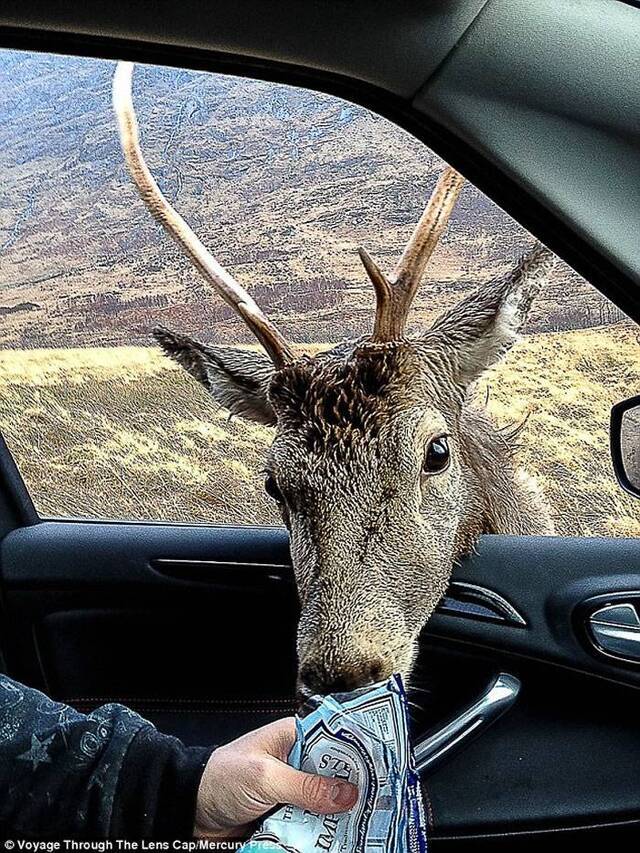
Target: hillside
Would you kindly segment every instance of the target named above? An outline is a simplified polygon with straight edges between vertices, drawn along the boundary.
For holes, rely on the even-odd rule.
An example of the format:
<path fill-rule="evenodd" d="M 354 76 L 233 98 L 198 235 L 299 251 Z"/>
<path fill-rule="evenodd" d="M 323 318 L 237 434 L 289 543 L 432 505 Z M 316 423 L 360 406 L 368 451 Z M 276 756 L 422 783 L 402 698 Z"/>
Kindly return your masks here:
<path fill-rule="evenodd" d="M 42 514 L 233 523 L 280 523 L 272 504 L 264 495 L 260 471 L 272 430 L 233 418 L 212 403 L 201 388 L 154 349 L 138 347 L 0 353 L 0 424 Z M 488 379 L 490 409 L 503 425 L 531 414 L 520 438 L 519 460 L 544 488 L 560 534 L 640 536 L 640 502 L 624 494 L 614 480 L 609 459 L 607 426 L 610 405 L 640 384 L 637 334 L 617 325 L 604 328 L 532 335 L 520 342 Z"/>
<path fill-rule="evenodd" d="M 135 74 L 135 95 L 147 158 L 162 187 L 205 242 L 298 341 L 335 340 L 370 328 L 373 295 L 355 252 L 361 243 L 390 268 L 419 216 L 442 164 L 428 149 L 390 123 L 344 101 L 300 89 L 216 75 L 140 66 Z M 0 290 L 0 344 L 22 348 L 147 344 L 149 329 L 158 321 L 212 341 L 248 341 L 245 330 L 207 289 L 151 219 L 130 186 L 122 162 L 110 104 L 112 62 L 5 51 L 0 54 Z M 472 286 L 504 271 L 532 241 L 528 234 L 474 189 L 467 185 L 418 299 L 415 321 L 423 323 Z M 559 266 L 532 316 L 530 331 L 576 328 L 618 320 L 619 313 L 565 266 Z"/>

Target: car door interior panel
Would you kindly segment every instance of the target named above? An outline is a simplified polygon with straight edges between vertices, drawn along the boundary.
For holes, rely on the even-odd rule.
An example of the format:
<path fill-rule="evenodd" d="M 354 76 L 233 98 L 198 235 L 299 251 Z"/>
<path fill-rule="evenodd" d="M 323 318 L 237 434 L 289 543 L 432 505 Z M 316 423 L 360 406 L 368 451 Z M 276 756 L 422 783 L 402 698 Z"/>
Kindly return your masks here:
<path fill-rule="evenodd" d="M 108 701 L 124 702 L 185 742 L 219 742 L 295 710 L 295 632 L 297 605 L 285 531 L 273 528 L 221 528 L 179 525 L 45 521 L 16 529 L 5 537 L 0 548 L 8 666 L 12 674 L 86 710 Z M 419 707 L 412 722 L 417 741 L 440 728 L 476 699 L 499 671 L 518 678 L 522 690 L 514 703 L 490 728 L 425 773 L 424 783 L 432 808 L 435 834 L 440 836 L 479 835 L 507 830 L 612 823 L 639 818 L 634 782 L 640 772 L 639 692 L 640 668 L 601 654 L 590 638 L 590 614 L 601 612 L 605 600 L 635 601 L 640 584 L 640 542 L 629 540 L 558 539 L 550 537 L 483 537 L 478 553 L 458 567 L 447 597 L 424 631 L 411 696 Z M 484 590 L 520 617 L 508 622 L 467 597 L 467 587 Z"/>

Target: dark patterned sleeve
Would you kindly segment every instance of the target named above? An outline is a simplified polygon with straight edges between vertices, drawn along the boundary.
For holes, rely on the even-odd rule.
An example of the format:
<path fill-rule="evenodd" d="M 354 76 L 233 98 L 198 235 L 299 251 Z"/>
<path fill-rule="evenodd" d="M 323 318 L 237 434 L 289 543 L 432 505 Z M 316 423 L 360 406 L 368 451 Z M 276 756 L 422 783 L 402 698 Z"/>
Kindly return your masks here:
<path fill-rule="evenodd" d="M 212 748 L 187 748 L 177 739 L 158 733 L 152 724 L 122 705 L 109 704 L 85 715 L 61 703 L 54 702 L 38 691 L 24 686 L 0 674 L 0 838 L 139 838 L 182 839 L 192 837 L 198 785 Z"/>

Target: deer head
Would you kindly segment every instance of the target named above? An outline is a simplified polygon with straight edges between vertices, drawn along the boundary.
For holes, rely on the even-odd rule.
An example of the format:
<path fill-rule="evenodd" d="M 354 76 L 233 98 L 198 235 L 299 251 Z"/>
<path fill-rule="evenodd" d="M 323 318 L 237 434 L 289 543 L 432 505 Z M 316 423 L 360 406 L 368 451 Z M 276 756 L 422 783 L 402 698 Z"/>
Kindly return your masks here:
<path fill-rule="evenodd" d="M 154 336 L 166 352 L 231 412 L 276 428 L 267 460 L 265 488 L 279 508 L 290 535 L 291 553 L 302 608 L 298 631 L 299 687 L 301 694 L 349 689 L 379 680 L 394 672 L 410 673 L 419 633 L 445 591 L 456 558 L 470 549 L 481 532 L 546 532 L 549 521 L 529 482 L 517 473 L 507 440 L 481 409 L 469 404 L 469 388 L 513 344 L 553 256 L 537 244 L 509 274 L 473 292 L 421 333 L 410 337 L 406 331 L 407 316 L 428 261 L 454 207 L 464 180 L 452 169 L 445 170 L 393 273 L 387 277 L 363 249 L 359 254 L 375 290 L 376 308 L 372 336 L 346 342 L 315 356 L 297 356 L 245 290 L 215 260 L 163 196 L 145 164 L 140 148 L 131 94 L 132 65 L 120 63 L 114 81 L 114 102 L 126 162 L 144 203 L 221 297 L 232 305 L 262 345 L 265 354 L 241 348 L 210 346 L 166 329 L 157 329 Z"/>

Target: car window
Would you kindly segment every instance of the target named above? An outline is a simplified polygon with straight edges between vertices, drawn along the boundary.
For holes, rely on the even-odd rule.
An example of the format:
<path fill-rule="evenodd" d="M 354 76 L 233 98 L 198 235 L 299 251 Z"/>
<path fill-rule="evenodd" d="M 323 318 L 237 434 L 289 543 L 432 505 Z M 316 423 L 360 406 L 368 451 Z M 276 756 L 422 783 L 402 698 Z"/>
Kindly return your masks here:
<path fill-rule="evenodd" d="M 0 167 L 4 176 L 0 209 L 0 425 L 41 516 L 134 519 L 232 524 L 281 524 L 277 509 L 264 490 L 264 464 L 273 429 L 229 414 L 159 349 L 150 334 L 158 323 L 205 342 L 257 348 L 252 337 L 233 312 L 208 287 L 147 213 L 126 174 L 111 106 L 113 62 L 10 51 L 0 53 Z M 364 244 L 384 268 L 392 268 L 444 165 L 436 155 L 398 127 L 359 106 L 313 91 L 234 77 L 138 65 L 135 80 L 135 100 L 146 158 L 165 194 L 224 265 L 228 267 L 290 339 L 309 353 L 371 330 L 374 296 L 356 252 Z M 545 495 L 558 535 L 640 535 L 640 505 L 616 486 L 608 454 L 608 414 L 611 404 L 640 386 L 637 326 L 565 264 L 558 262 L 537 299 L 521 340 L 474 390 L 514 444 L 523 472 Z M 468 183 L 430 264 L 411 316 L 412 330 L 426 329 L 436 316 L 475 288 L 507 272 L 534 241 L 532 236 Z"/>

